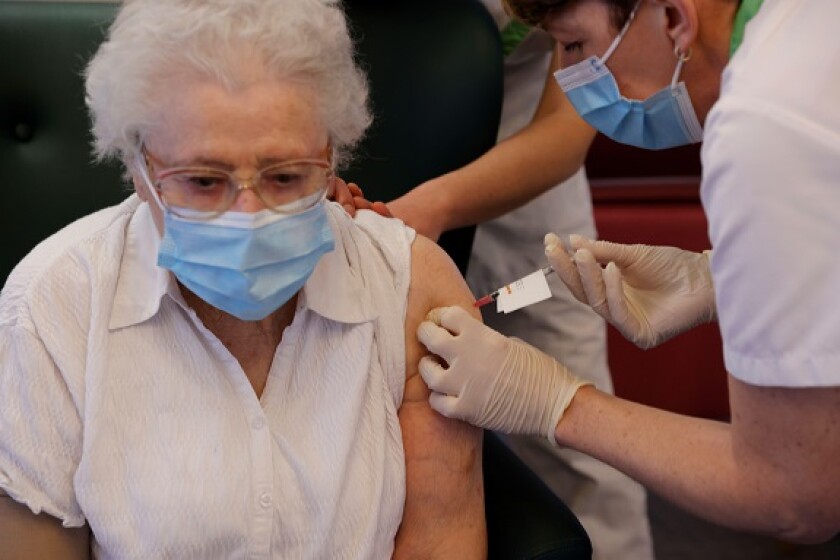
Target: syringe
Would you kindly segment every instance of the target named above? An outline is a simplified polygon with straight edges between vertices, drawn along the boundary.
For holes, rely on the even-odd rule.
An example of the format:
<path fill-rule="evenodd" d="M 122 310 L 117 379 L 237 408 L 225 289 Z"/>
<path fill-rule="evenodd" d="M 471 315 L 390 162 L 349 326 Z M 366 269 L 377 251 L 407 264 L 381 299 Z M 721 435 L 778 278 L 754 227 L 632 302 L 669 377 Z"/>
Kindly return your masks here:
<path fill-rule="evenodd" d="M 505 287 L 503 287 L 490 294 L 484 296 L 478 299 L 474 303 L 474 307 L 478 308 L 490 303 L 491 303 L 497 299 L 501 291 L 505 289 Z M 541 269 L 544 275 L 549 275 L 554 271 L 553 266 L 549 265 Z M 515 281 L 510 284 L 516 283 Z"/>

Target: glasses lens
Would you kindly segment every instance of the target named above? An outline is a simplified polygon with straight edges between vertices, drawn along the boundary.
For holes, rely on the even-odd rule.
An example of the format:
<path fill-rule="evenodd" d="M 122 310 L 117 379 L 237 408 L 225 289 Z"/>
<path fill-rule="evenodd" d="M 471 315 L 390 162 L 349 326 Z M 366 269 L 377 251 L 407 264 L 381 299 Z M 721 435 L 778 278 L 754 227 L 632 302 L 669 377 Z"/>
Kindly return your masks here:
<path fill-rule="evenodd" d="M 223 212 L 229 203 L 233 193 L 231 182 L 226 174 L 206 169 L 184 169 L 162 176 L 157 184 L 164 203 L 175 211 L 180 208 L 208 214 Z"/>
<path fill-rule="evenodd" d="M 296 163 L 292 162 L 271 167 L 262 171 L 259 187 L 261 197 L 266 204 L 278 212 L 291 213 L 299 212 L 307 209 L 318 203 L 327 189 L 330 175 L 330 168 L 313 163 L 300 162 Z"/>
<path fill-rule="evenodd" d="M 181 168 L 163 172 L 159 177 L 157 186 L 164 204 L 175 214 L 185 218 L 202 220 L 211 218 L 228 210 L 236 198 L 239 186 L 229 174 L 223 171 L 205 168 Z M 288 162 L 266 168 L 259 173 L 260 182 L 257 186 L 258 195 L 265 205 L 277 212 L 291 214 L 307 210 L 322 200 L 328 188 L 331 171 L 328 165 L 309 162 Z"/>

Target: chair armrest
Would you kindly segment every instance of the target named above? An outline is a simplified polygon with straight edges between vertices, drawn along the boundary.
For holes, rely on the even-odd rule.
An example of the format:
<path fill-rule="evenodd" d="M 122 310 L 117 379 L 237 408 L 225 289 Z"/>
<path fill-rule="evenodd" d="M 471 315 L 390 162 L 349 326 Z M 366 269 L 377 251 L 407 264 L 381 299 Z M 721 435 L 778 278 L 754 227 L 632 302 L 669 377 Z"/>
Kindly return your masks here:
<path fill-rule="evenodd" d="M 591 543 L 587 534 L 575 516 L 557 496 L 493 433 L 485 431 L 483 458 L 486 515 L 488 538 L 488 558 L 510 560 L 566 560 L 589 559 L 592 553 Z"/>

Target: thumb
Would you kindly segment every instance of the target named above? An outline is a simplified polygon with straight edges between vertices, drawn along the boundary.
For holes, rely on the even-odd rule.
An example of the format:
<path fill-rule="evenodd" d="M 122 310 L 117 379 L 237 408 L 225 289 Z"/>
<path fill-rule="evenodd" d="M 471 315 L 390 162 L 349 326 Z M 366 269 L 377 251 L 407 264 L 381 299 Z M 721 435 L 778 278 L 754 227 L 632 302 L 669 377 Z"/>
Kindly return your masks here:
<path fill-rule="evenodd" d="M 582 249 L 588 250 L 594 257 L 598 263 L 603 264 L 614 262 L 623 268 L 630 265 L 638 259 L 638 252 L 635 245 L 628 245 L 599 240 L 598 241 L 585 238 L 579 235 L 573 234 L 569 239 L 571 247 L 576 251 Z"/>
<path fill-rule="evenodd" d="M 426 316 L 426 320 L 438 325 L 456 335 L 460 334 L 471 322 L 477 322 L 467 311 L 458 306 L 451 306 L 447 307 L 440 307 L 431 309 Z"/>
<path fill-rule="evenodd" d="M 587 299 L 581 281 L 580 275 L 576 266 L 572 259 L 562 246 L 560 240 L 556 235 L 549 233 L 544 238 L 546 256 L 555 273 L 571 292 L 573 296 L 582 302 L 586 303 Z"/>
<path fill-rule="evenodd" d="M 453 396 L 432 392 L 429 398 L 430 406 L 440 414 L 448 418 L 453 418 L 460 419 L 458 415 L 458 398 Z"/>

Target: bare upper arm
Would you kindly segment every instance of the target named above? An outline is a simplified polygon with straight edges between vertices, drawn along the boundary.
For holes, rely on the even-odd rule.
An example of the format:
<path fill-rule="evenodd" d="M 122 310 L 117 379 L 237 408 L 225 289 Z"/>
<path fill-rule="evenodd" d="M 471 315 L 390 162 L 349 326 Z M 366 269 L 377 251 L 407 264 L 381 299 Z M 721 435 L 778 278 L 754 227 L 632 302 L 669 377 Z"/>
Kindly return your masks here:
<path fill-rule="evenodd" d="M 458 421 L 445 418 L 431 409 L 428 400 L 429 391 L 418 371 L 418 361 L 427 352 L 416 338 L 416 328 L 431 308 L 446 305 L 461 305 L 478 315 L 472 304 L 474 300 L 462 277 L 452 261 L 437 245 L 419 235 L 412 246 L 412 277 L 405 325 L 406 341 L 406 385 L 404 398 L 399 414 L 406 459 L 406 502 L 403 520 L 396 542 L 395 557 L 479 558 L 484 556 L 486 543 L 481 458 L 481 430 Z"/>
<path fill-rule="evenodd" d="M 73 560 L 90 558 L 90 532 L 87 526 L 79 528 L 64 528 L 59 519 L 43 513 L 36 515 L 26 506 L 17 502 L 0 489 L 0 558 L 5 560 L 30 559 L 63 559 Z"/>
<path fill-rule="evenodd" d="M 840 527 L 840 469 L 837 464 L 840 453 L 840 387 L 812 388 L 794 388 L 764 387 L 747 384 L 730 376 L 729 388 L 732 412 L 733 446 L 736 457 L 742 464 L 761 465 L 761 470 L 750 475 L 762 482 L 764 492 L 773 492 L 778 496 L 777 503 L 789 509 L 791 534 L 785 536 L 793 540 L 823 541 L 832 537 Z"/>
<path fill-rule="evenodd" d="M 417 327 L 424 319 L 428 311 L 436 307 L 457 305 L 466 309 L 475 317 L 480 319 L 480 312 L 473 306 L 474 298 L 459 271 L 447 254 L 436 244 L 427 238 L 418 235 L 412 247 L 412 271 L 406 319 L 406 347 L 407 379 L 405 400 L 427 400 L 428 391 L 419 376 L 417 367 L 419 359 L 428 352 L 418 340 L 416 334 Z"/>

